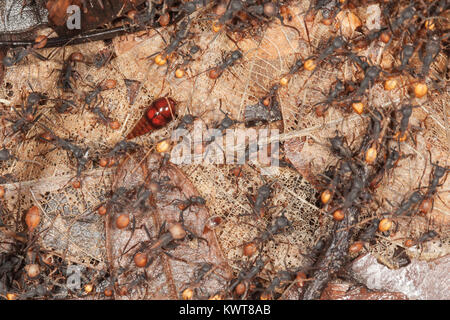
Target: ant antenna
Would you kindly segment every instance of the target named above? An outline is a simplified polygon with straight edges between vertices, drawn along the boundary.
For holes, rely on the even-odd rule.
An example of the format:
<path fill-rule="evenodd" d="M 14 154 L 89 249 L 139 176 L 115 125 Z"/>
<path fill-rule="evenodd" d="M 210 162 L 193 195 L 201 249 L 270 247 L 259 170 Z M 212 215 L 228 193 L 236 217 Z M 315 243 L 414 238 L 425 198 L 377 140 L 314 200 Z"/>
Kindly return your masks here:
<path fill-rule="evenodd" d="M 239 51 L 243 52 L 243 51 L 239 46 L 237 43 L 237 41 L 232 38 L 227 32 L 226 35 L 235 45 L 238 49 Z"/>

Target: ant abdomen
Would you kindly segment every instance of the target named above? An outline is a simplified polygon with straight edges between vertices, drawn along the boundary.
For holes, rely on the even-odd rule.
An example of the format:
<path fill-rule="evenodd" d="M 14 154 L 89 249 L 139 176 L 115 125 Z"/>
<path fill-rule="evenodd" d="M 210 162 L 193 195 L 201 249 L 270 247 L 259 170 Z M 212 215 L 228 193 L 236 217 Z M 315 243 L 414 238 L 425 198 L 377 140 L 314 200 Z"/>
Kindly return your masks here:
<path fill-rule="evenodd" d="M 141 118 L 136 124 L 132 130 L 127 136 L 127 139 L 132 139 L 136 137 L 144 135 L 152 131 L 164 127 L 174 118 L 176 111 L 175 107 L 176 103 L 172 98 L 163 97 L 165 98 L 159 98 L 152 102 L 152 103 Z"/>

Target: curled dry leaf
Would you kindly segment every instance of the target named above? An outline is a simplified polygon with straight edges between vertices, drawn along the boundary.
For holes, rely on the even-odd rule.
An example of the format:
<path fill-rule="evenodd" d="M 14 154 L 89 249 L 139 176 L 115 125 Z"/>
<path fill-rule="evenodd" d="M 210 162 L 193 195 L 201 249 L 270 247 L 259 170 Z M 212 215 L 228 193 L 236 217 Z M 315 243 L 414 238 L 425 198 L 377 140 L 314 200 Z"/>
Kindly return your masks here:
<path fill-rule="evenodd" d="M 115 228 L 115 217 L 120 213 L 114 212 L 108 214 L 106 223 L 108 260 L 111 261 L 110 270 L 116 280 L 115 288 L 127 287 L 128 293 L 120 298 L 145 299 L 181 299 L 183 291 L 191 287 L 194 291 L 193 299 L 205 299 L 225 290 L 227 283 L 231 276 L 231 271 L 223 256 L 214 231 L 210 230 L 204 234 L 204 226 L 209 217 L 207 209 L 203 206 L 192 206 L 183 212 L 184 224 L 187 234 L 179 240 L 173 240 L 165 249 L 157 246 L 160 231 L 170 233 L 172 226 L 180 220 L 180 211 L 176 204 L 176 200 L 184 200 L 189 197 L 198 195 L 196 190 L 184 174 L 177 168 L 169 164 L 158 170 L 161 162 L 161 157 L 155 154 L 145 158 L 145 154 L 139 154 L 125 160 L 116 173 L 113 189 L 121 187 L 129 188 L 141 184 L 146 178 L 150 189 L 150 184 L 159 181 L 160 185 L 159 191 L 150 196 L 149 210 L 133 209 L 131 205 L 123 209 L 134 218 L 127 229 L 122 230 Z M 145 268 L 136 268 L 134 261 L 134 255 L 139 252 L 147 253 L 148 260 Z M 197 271 L 205 264 L 212 264 L 212 269 L 203 278 L 199 279 Z M 191 233 L 205 240 L 190 236 Z M 131 203 L 137 198 L 133 196 Z M 142 162 L 139 166 L 138 161 Z M 149 232 L 148 236 L 145 229 Z"/>

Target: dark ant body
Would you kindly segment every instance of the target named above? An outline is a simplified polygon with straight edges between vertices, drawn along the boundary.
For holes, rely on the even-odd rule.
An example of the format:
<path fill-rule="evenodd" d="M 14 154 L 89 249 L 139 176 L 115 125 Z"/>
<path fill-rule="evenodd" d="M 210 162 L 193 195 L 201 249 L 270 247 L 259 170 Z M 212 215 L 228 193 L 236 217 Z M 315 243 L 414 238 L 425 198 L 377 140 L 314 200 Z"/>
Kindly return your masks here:
<path fill-rule="evenodd" d="M 367 195 L 363 192 L 367 185 L 368 181 L 368 176 L 369 172 L 367 164 L 362 164 L 360 167 L 355 164 L 357 163 L 349 163 L 351 170 L 353 174 L 353 178 L 351 181 L 351 186 L 348 190 L 344 195 L 342 204 L 339 206 L 342 211 L 345 212 L 349 210 L 353 207 L 355 207 L 355 201 L 360 198 L 363 201 L 367 201 Z M 334 208 L 329 212 L 336 212 Z"/>
<path fill-rule="evenodd" d="M 151 7 L 146 10 L 139 11 L 134 13 L 132 16 L 128 16 L 129 19 L 132 24 L 137 25 L 137 29 L 143 29 L 149 25 L 153 25 L 155 26 L 160 23 L 155 23 L 156 12 L 156 8 L 152 5 Z"/>
<path fill-rule="evenodd" d="M 46 99 L 46 95 L 38 92 L 31 92 L 28 96 L 26 102 L 26 108 L 28 109 L 40 103 L 41 101 Z"/>
<path fill-rule="evenodd" d="M 176 23 L 186 16 L 188 17 L 198 10 L 198 9 L 207 5 L 209 1 L 203 0 L 191 0 L 193 1 L 186 2 L 184 3 L 176 9 L 178 12 L 177 16 L 173 19 L 173 23 Z"/>
<path fill-rule="evenodd" d="M 192 196 L 185 200 L 175 200 L 176 203 L 178 207 L 181 211 L 180 217 L 180 221 L 183 221 L 183 217 L 184 211 L 185 211 L 192 206 L 202 206 L 206 204 L 206 200 L 203 198 L 199 196 Z"/>
<path fill-rule="evenodd" d="M 378 219 L 375 219 L 371 220 L 369 225 L 361 232 L 358 239 L 364 242 L 370 242 L 373 240 L 378 229 L 379 224 L 380 220 Z"/>
<path fill-rule="evenodd" d="M 306 81 L 308 81 L 314 73 L 318 70 L 318 66 L 325 60 L 327 59 L 340 49 L 346 47 L 347 43 L 341 35 L 336 37 L 330 37 L 327 42 L 322 52 L 318 55 L 317 59 L 313 60 L 312 58 L 307 58 L 304 65 L 307 70 L 312 70 L 311 76 Z M 308 63 L 310 63 L 310 67 L 305 66 Z M 305 81 L 304 86 L 307 83 Z"/>
<path fill-rule="evenodd" d="M 276 290 L 281 288 L 287 283 L 291 282 L 295 279 L 296 273 L 285 270 L 283 270 L 278 272 L 276 277 L 272 279 L 271 283 L 269 285 L 264 291 L 262 295 L 266 296 L 270 295 L 273 298 L 276 292 Z"/>
<path fill-rule="evenodd" d="M 215 128 L 218 131 L 217 134 L 214 134 L 205 139 L 205 141 L 207 145 L 213 142 L 217 136 L 219 133 L 219 135 L 224 133 L 224 131 L 225 131 L 235 124 L 239 122 L 229 117 L 228 113 L 224 112 L 220 107 L 219 109 L 225 116 Z"/>
<path fill-rule="evenodd" d="M 398 160 L 399 160 L 400 156 L 399 152 L 395 149 L 390 149 L 386 162 L 383 168 L 383 169 L 385 172 L 393 168 Z"/>
<path fill-rule="evenodd" d="M 287 228 L 291 227 L 291 223 L 285 215 L 283 210 L 281 215 L 276 218 L 274 222 L 267 227 L 263 232 L 252 240 L 251 243 L 263 243 L 269 240 L 269 239 L 273 239 L 273 236 L 279 234 L 285 230 Z"/>
<path fill-rule="evenodd" d="M 182 43 L 189 35 L 189 27 L 188 29 L 189 24 L 189 20 L 186 20 L 181 22 L 177 32 L 175 34 L 172 38 L 171 41 L 164 51 L 164 54 L 168 56 L 169 55 L 182 45 Z"/>
<path fill-rule="evenodd" d="M 331 172 L 323 174 L 322 176 L 324 176 L 329 182 L 326 189 L 322 194 L 326 194 L 326 191 L 330 192 L 329 193 L 329 199 L 327 199 L 325 195 L 323 200 L 322 198 L 322 204 L 326 204 L 329 203 L 332 198 L 334 193 L 336 193 L 338 189 L 338 185 L 342 183 L 344 179 L 345 174 L 352 171 L 349 162 L 345 161 L 340 162 L 340 167 L 338 171 L 337 171 L 335 167 L 332 167 Z"/>
<path fill-rule="evenodd" d="M 6 119 L 6 120 L 13 123 L 12 128 L 13 133 L 16 133 L 20 131 L 25 134 L 31 129 L 32 125 L 36 123 L 40 119 L 41 115 L 36 116 L 38 110 L 37 105 L 46 97 L 40 93 L 36 92 L 33 92 L 28 95 L 25 106 L 21 105 L 21 111 L 18 111 L 15 107 L 14 110 L 19 117 L 20 118 L 16 120 Z"/>
<path fill-rule="evenodd" d="M 243 7 L 244 6 L 243 1 L 239 0 L 230 0 L 230 1 L 225 12 L 219 19 L 219 24 L 223 25 L 224 24 L 232 19 L 235 15 L 235 14 L 239 12 Z"/>
<path fill-rule="evenodd" d="M 345 90 L 345 86 L 343 82 L 339 80 L 338 79 L 334 87 L 330 89 L 327 96 L 325 100 L 317 103 L 314 106 L 320 105 L 325 106 L 321 108 L 320 113 L 321 114 L 325 113 L 328 109 L 333 103 Z"/>
<path fill-rule="evenodd" d="M 288 73 L 290 75 L 292 75 L 298 72 L 304 68 L 304 60 L 303 62 L 302 58 L 298 58 L 291 67 Z"/>
<path fill-rule="evenodd" d="M 146 249 L 151 251 L 161 249 L 166 249 L 176 247 L 178 244 L 173 241 L 181 240 L 185 239 L 186 235 L 188 234 L 193 237 L 204 241 L 208 243 L 206 239 L 197 236 L 183 225 L 183 223 L 178 222 L 169 227 L 168 231 L 164 231 L 166 228 L 166 222 L 164 221 L 160 228 L 158 237 L 156 241 L 151 245 L 147 244 L 143 244 L 141 249 L 137 251 L 142 251 Z M 166 255 L 170 256 L 171 255 L 163 251 Z M 148 235 L 150 239 L 150 235 L 148 234 Z"/>
<path fill-rule="evenodd" d="M 199 196 L 192 196 L 187 199 L 183 201 L 179 200 L 178 205 L 179 207 L 183 207 L 182 208 L 181 210 L 183 211 L 187 210 L 190 206 L 197 205 L 204 205 L 206 204 L 206 200 L 203 198 Z"/>
<path fill-rule="evenodd" d="M 225 113 L 222 111 L 225 115 L 225 116 L 216 128 L 218 130 L 221 132 L 223 132 L 238 122 L 234 120 L 229 117 L 227 113 Z"/>
<path fill-rule="evenodd" d="M 177 126 L 176 129 L 182 129 L 186 130 L 189 125 L 193 124 L 196 117 L 190 114 L 186 114 L 181 118 L 180 122 Z"/>
<path fill-rule="evenodd" d="M 16 133 L 20 131 L 25 134 L 26 133 L 31 129 L 32 125 L 38 121 L 40 117 L 40 115 L 36 117 L 37 109 L 38 108 L 32 108 L 34 107 L 24 109 L 22 105 L 21 110 L 21 112 L 14 108 L 14 110 L 16 113 L 20 118 L 16 120 L 6 119 L 8 121 L 12 123 L 13 123 L 12 128 L 13 133 Z"/>
<path fill-rule="evenodd" d="M 279 106 L 275 106 L 278 104 L 277 98 L 277 94 L 279 89 L 279 85 L 277 83 L 270 88 L 269 92 L 266 96 L 261 99 L 261 101 L 267 108 L 271 109 Z M 266 100 L 269 100 L 269 102 L 267 106 Z"/>
<path fill-rule="evenodd" d="M 177 67 L 182 69 L 182 70 L 190 63 L 195 61 L 196 60 L 194 56 L 196 53 L 200 51 L 200 47 L 196 45 L 192 45 L 187 52 L 179 52 L 183 59 L 183 62 L 177 65 Z"/>
<path fill-rule="evenodd" d="M 72 143 L 72 141 L 61 138 L 55 135 L 51 130 L 44 126 L 43 126 L 45 130 L 49 133 L 50 139 L 39 138 L 45 142 L 50 142 L 57 147 L 61 148 L 67 152 L 70 152 L 77 162 L 76 171 L 76 177 L 80 177 L 82 172 L 85 171 L 87 164 L 90 160 L 89 155 L 89 148 L 82 148 Z"/>
<path fill-rule="evenodd" d="M 137 187 L 136 196 L 136 200 L 133 202 L 132 206 L 134 209 L 138 208 L 142 210 L 148 210 L 147 202 L 152 194 L 152 191 L 145 186 L 145 183 Z"/>
<path fill-rule="evenodd" d="M 79 62 L 83 60 L 83 57 L 81 53 L 72 53 L 68 59 L 64 61 L 63 65 L 59 79 L 59 83 L 64 92 L 72 91 L 73 90 L 72 79 L 75 80 L 79 76 L 78 72 L 74 69 L 76 62 Z"/>
<path fill-rule="evenodd" d="M 420 78 L 424 78 L 428 75 L 431 65 L 436 58 L 438 56 L 441 49 L 440 39 L 438 35 L 434 34 L 429 37 L 429 38 L 425 46 L 425 50 L 424 54 L 422 58 L 422 66 L 420 74 Z"/>
<path fill-rule="evenodd" d="M 113 50 L 109 49 L 110 48 L 105 48 L 100 51 L 94 56 L 93 61 L 94 66 L 98 69 L 102 68 L 104 66 L 113 58 L 114 54 Z"/>
<path fill-rule="evenodd" d="M 321 9 L 322 17 L 325 19 L 332 19 L 340 12 L 342 3 L 340 2 L 342 1 L 334 0 L 330 0 L 332 1 L 327 1 Z"/>
<path fill-rule="evenodd" d="M 412 110 L 413 108 L 417 108 L 419 106 L 407 105 L 403 105 L 400 110 L 401 115 L 402 113 L 402 119 L 401 117 L 398 135 L 398 140 L 402 140 L 406 138 L 406 132 L 408 128 L 409 124 L 409 120 L 412 114 Z"/>
<path fill-rule="evenodd" d="M 315 244 L 312 248 L 311 251 L 310 255 L 309 253 L 310 258 L 314 261 L 318 258 L 325 248 L 327 244 L 328 241 L 327 240 L 325 237 L 321 237 Z"/>
<path fill-rule="evenodd" d="M 272 191 L 270 185 L 271 184 L 265 184 L 258 189 L 256 199 L 254 205 L 254 210 L 258 213 L 261 209 L 266 200 L 270 197 Z"/>
<path fill-rule="evenodd" d="M 415 50 L 413 46 L 408 44 L 407 44 L 405 45 L 404 45 L 400 55 L 400 61 L 401 63 L 399 67 L 398 66 L 398 71 L 402 72 L 404 70 L 408 67 L 409 63 L 410 60 L 413 55 Z"/>
<path fill-rule="evenodd" d="M 263 207 L 266 201 L 270 198 L 272 191 L 271 186 L 274 182 L 270 183 L 267 183 L 258 188 L 256 198 L 254 202 L 253 201 L 249 196 L 247 196 L 248 200 L 253 204 L 253 211 L 257 216 L 260 215 L 261 210 Z"/>
<path fill-rule="evenodd" d="M 346 45 L 346 42 L 342 36 L 337 36 L 337 37 L 329 39 L 325 48 L 320 54 L 316 60 L 315 62 L 317 66 L 318 65 L 323 61 L 329 57 L 338 50 L 342 48 Z"/>
<path fill-rule="evenodd" d="M 202 263 L 201 266 L 194 271 L 194 278 L 195 278 L 192 283 L 193 284 L 197 284 L 201 282 L 204 278 L 213 268 L 213 264 L 209 263 Z"/>
<path fill-rule="evenodd" d="M 46 61 L 48 59 L 38 53 L 31 47 L 27 48 L 22 48 L 18 50 L 13 50 L 12 52 L 12 56 L 7 56 L 3 58 L 3 65 L 6 67 L 10 67 L 19 63 L 27 56 L 30 54 L 34 55 L 36 57 L 42 61 Z"/>
<path fill-rule="evenodd" d="M 270 20 L 271 18 L 276 17 L 280 22 L 282 26 L 290 28 L 296 31 L 300 37 L 301 34 L 298 29 L 293 26 L 287 25 L 285 24 L 284 19 L 282 13 L 284 9 L 288 16 L 288 20 L 292 19 L 290 14 L 288 10 L 284 6 L 280 6 L 279 1 L 273 2 L 269 2 L 259 4 L 245 3 L 247 6 L 244 11 L 245 12 L 254 17 L 259 21 L 266 22 Z"/>
<path fill-rule="evenodd" d="M 375 66 L 370 66 L 364 70 L 365 72 L 364 77 L 360 84 L 360 85 L 355 94 L 355 96 L 362 96 L 367 89 L 374 84 L 374 83 L 379 76 L 381 70 L 379 67 Z"/>
<path fill-rule="evenodd" d="M 98 209 L 103 206 L 106 208 L 106 212 L 109 213 L 113 211 L 115 209 L 117 209 L 117 212 L 120 212 L 128 202 L 128 196 L 129 190 L 124 187 L 120 187 L 111 194 L 110 195 L 109 199 L 104 202 L 97 207 L 96 209 Z"/>
<path fill-rule="evenodd" d="M 212 272 L 213 272 L 216 267 L 211 263 L 210 263 L 204 262 L 206 263 L 201 263 L 200 266 L 195 269 L 193 273 L 193 277 L 194 279 L 187 284 L 182 291 L 183 292 L 188 288 L 199 288 L 199 286 L 201 290 L 200 284 L 205 278 L 206 276 Z"/>
<path fill-rule="evenodd" d="M 91 112 L 97 116 L 100 121 L 101 121 L 106 125 L 107 125 L 114 121 L 113 119 L 106 115 L 104 111 L 101 109 L 99 104 L 94 107 L 95 108 L 90 109 Z"/>
<path fill-rule="evenodd" d="M 420 244 L 428 241 L 433 239 L 438 236 L 438 233 L 436 231 L 432 230 L 429 231 L 421 235 L 417 241 L 416 244 Z"/>
<path fill-rule="evenodd" d="M 344 83 L 342 81 L 338 80 L 336 83 L 335 87 L 329 91 L 327 98 L 325 102 L 326 104 L 330 104 L 344 91 L 345 87 Z"/>
<path fill-rule="evenodd" d="M 341 9 L 342 5 L 340 1 L 334 0 L 314 0 L 316 1 L 311 1 L 310 6 L 307 11 L 306 14 L 306 19 L 311 20 L 313 19 L 317 12 L 321 11 L 323 19 L 332 19 L 338 14 Z M 311 15 L 311 11 L 313 12 Z"/>
<path fill-rule="evenodd" d="M 140 146 L 139 144 L 125 140 L 120 140 L 122 141 L 117 142 L 112 149 L 108 152 L 107 157 L 112 158 L 114 157 L 123 155 L 129 152 L 137 150 Z"/>
<path fill-rule="evenodd" d="M 347 53 L 347 55 L 349 58 L 351 60 L 357 65 L 364 71 L 370 66 L 366 61 L 362 59 L 364 57 L 360 56 L 359 56 L 350 51 L 350 52 Z"/>
<path fill-rule="evenodd" d="M 348 192 L 344 198 L 344 201 L 342 206 L 343 210 L 345 210 L 351 207 L 354 203 L 356 199 L 357 199 L 364 188 L 366 184 L 366 182 L 364 176 L 361 176 L 361 177 L 356 174 L 355 174 L 350 191 Z"/>
<path fill-rule="evenodd" d="M 387 30 L 387 27 L 382 27 L 384 28 L 377 29 L 370 31 L 367 35 L 363 34 L 362 36 L 357 38 L 353 40 L 353 46 L 354 46 L 359 49 L 363 49 L 368 47 L 372 42 L 379 38 L 381 34 Z"/>
<path fill-rule="evenodd" d="M 367 89 L 374 84 L 374 83 L 379 76 L 382 71 L 378 66 L 372 66 L 361 58 L 361 57 L 356 55 L 352 52 L 345 54 L 364 71 L 364 77 L 359 86 L 355 94 L 356 97 L 362 96 Z"/>
<path fill-rule="evenodd" d="M 399 208 L 394 212 L 394 215 L 401 215 L 406 213 L 407 215 L 411 215 L 410 209 L 414 206 L 422 201 L 423 197 L 423 195 L 418 191 L 414 191 L 411 195 L 406 201 L 403 201 Z"/>
<path fill-rule="evenodd" d="M 231 52 L 228 56 L 222 63 L 215 67 L 210 70 L 209 75 L 210 78 L 215 79 L 219 78 L 226 69 L 232 66 L 239 60 L 244 56 L 240 50 L 236 50 Z"/>
<path fill-rule="evenodd" d="M 74 107 L 76 107 L 76 103 L 72 100 L 62 99 L 54 99 L 57 100 L 57 104 L 56 104 L 55 108 L 58 113 L 64 113 L 68 111 Z"/>
<path fill-rule="evenodd" d="M 0 150 L 0 161 L 8 161 L 14 158 L 14 157 L 9 149 L 4 148 Z"/>
<path fill-rule="evenodd" d="M 326 191 L 327 189 L 330 193 L 334 193 L 341 179 L 341 170 L 338 171 L 336 167 L 332 165 L 332 167 L 324 172 L 324 174 L 320 174 L 320 176 L 324 177 L 327 181 L 326 182 L 327 186 Z M 329 202 L 331 200 L 325 199 L 327 201 L 323 201 L 323 205 Z M 330 195 L 331 199 L 332 195 Z"/>
<path fill-rule="evenodd" d="M 392 31 L 395 32 L 402 27 L 403 24 L 408 20 L 414 17 L 416 10 L 413 3 L 411 5 L 402 10 L 397 19 L 395 19 L 391 26 Z"/>
<path fill-rule="evenodd" d="M 102 86 L 98 85 L 94 90 L 88 92 L 85 97 L 85 101 L 84 101 L 87 106 L 90 106 L 94 101 L 94 103 L 97 102 L 98 98 L 98 96 L 103 89 Z"/>
<path fill-rule="evenodd" d="M 266 123 L 275 121 L 282 120 L 282 115 L 280 109 L 279 103 L 277 99 L 277 92 L 279 88 L 279 85 L 273 85 L 268 94 L 260 99 L 257 104 L 251 105 L 246 106 L 244 114 L 245 123 L 246 127 L 251 127 L 256 125 L 261 122 Z"/>
<path fill-rule="evenodd" d="M 336 133 L 336 137 L 330 138 L 331 148 L 332 153 L 341 158 L 346 159 L 351 159 L 353 154 L 353 153 L 350 149 L 350 148 L 344 145 L 344 137 L 337 134 Z"/>
<path fill-rule="evenodd" d="M 155 250 L 160 248 L 164 249 L 165 248 L 174 240 L 175 240 L 173 236 L 169 231 L 163 232 L 165 225 L 165 221 L 161 227 L 160 232 L 160 233 L 157 240 L 148 248 L 151 250 Z"/>
<path fill-rule="evenodd" d="M 431 174 L 430 185 L 429 183 L 428 189 L 426 193 L 421 200 L 421 204 L 419 208 L 421 213 L 427 213 L 432 211 L 434 206 L 434 196 L 437 192 L 437 187 L 441 186 L 440 181 L 446 174 L 450 169 L 443 167 L 431 162 L 434 168 Z M 430 154 L 430 162 L 431 160 L 431 152 Z"/>
<path fill-rule="evenodd" d="M 395 149 L 389 149 L 389 151 L 386 160 L 384 164 L 378 171 L 371 180 L 371 188 L 376 188 L 380 182 L 383 177 L 385 173 L 394 168 L 397 162 L 400 158 L 400 155 L 398 151 L 394 148 Z"/>
<path fill-rule="evenodd" d="M 367 133 L 363 138 L 363 140 L 361 144 L 361 147 L 358 153 L 363 152 L 365 152 L 373 143 L 378 141 L 380 137 L 382 129 L 382 120 L 383 118 L 381 114 L 378 110 L 374 110 L 370 115 L 371 120 L 370 123 Z"/>
<path fill-rule="evenodd" d="M 84 101 L 86 106 L 90 106 L 98 101 L 98 97 L 102 91 L 110 90 L 111 89 L 115 88 L 116 84 L 116 80 L 108 79 L 102 83 L 97 85 L 94 89 L 86 93 Z"/>
<path fill-rule="evenodd" d="M 440 179 L 444 177 L 445 175 L 450 169 L 443 167 L 440 166 L 436 164 L 433 164 L 434 168 L 434 170 L 432 174 L 432 179 L 431 179 L 429 187 L 428 186 L 427 196 L 434 195 L 436 192 L 437 187 L 440 186 L 439 181 L 440 183 Z"/>
<path fill-rule="evenodd" d="M 231 283 L 228 290 L 231 292 L 242 282 L 248 282 L 255 278 L 256 276 L 257 275 L 261 272 L 265 265 L 264 261 L 260 258 L 257 258 L 255 262 L 254 266 L 251 267 L 247 269 L 241 270 L 238 275 Z"/>
<path fill-rule="evenodd" d="M 4 149 L 0 149 L 0 162 L 5 162 L 13 159 L 19 161 L 35 164 L 42 166 L 40 163 L 32 160 L 22 160 L 16 157 L 9 149 L 3 148 Z M 2 182 L 5 178 L 7 176 L 0 176 L 0 183 L 5 183 L 3 182 Z"/>
<path fill-rule="evenodd" d="M 153 54 L 149 56 L 149 58 L 157 54 L 158 54 L 157 58 L 159 59 L 160 58 L 165 64 L 165 59 L 174 53 L 177 49 L 183 45 L 183 41 L 187 39 L 190 34 L 189 31 L 189 25 L 190 21 L 189 18 L 180 23 L 180 25 L 175 33 L 171 38 L 170 42 L 164 50 L 158 53 Z"/>

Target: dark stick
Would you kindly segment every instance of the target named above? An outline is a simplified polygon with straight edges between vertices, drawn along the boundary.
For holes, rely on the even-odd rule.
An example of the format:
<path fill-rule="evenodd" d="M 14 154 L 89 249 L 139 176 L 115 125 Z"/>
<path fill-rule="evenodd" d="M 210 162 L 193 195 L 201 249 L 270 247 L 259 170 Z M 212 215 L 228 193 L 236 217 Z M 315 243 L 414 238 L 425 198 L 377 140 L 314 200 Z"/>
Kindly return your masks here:
<path fill-rule="evenodd" d="M 356 219 L 356 218 L 359 213 L 359 209 L 353 206 L 347 210 L 346 219 L 335 223 L 333 232 L 333 236 L 328 247 L 324 253 L 315 264 L 315 271 L 312 276 L 312 279 L 308 284 L 302 295 L 303 300 L 312 300 L 319 299 L 323 291 L 332 277 L 342 269 L 345 265 L 351 238 L 353 233 L 352 228 L 348 228 L 345 226 L 352 225 Z"/>
<path fill-rule="evenodd" d="M 121 26 L 115 28 L 104 30 L 97 30 L 88 32 L 71 38 L 65 37 L 61 37 L 49 38 L 45 47 L 46 48 L 60 47 L 66 45 L 74 45 L 88 42 L 93 41 L 104 40 L 108 40 L 127 33 L 132 33 L 146 29 L 145 26 L 127 27 L 129 26 Z M 25 47 L 33 45 L 35 43 L 34 40 L 24 40 L 20 41 L 0 41 L 0 47 L 6 47 L 10 48 L 19 47 Z"/>

